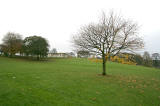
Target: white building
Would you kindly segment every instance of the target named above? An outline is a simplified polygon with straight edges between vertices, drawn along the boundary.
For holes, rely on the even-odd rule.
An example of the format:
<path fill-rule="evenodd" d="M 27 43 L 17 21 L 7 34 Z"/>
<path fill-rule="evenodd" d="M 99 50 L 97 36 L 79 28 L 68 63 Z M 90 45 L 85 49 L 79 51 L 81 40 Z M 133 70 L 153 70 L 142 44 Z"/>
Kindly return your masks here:
<path fill-rule="evenodd" d="M 48 57 L 53 57 L 66 58 L 70 56 L 66 53 L 48 53 Z"/>

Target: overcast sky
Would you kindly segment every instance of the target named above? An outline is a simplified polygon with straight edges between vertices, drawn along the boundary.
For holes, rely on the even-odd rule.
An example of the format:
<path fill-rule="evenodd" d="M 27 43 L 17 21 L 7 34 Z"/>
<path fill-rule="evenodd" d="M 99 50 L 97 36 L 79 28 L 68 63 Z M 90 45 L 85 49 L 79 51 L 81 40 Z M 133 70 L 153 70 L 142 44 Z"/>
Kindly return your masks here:
<path fill-rule="evenodd" d="M 81 26 L 87 24 L 91 22 L 98 22 L 101 15 L 102 11 L 106 12 L 106 15 L 111 9 L 128 19 L 131 19 L 136 22 L 140 25 L 140 36 L 143 36 L 145 43 L 145 49 L 151 53 L 158 52 L 160 53 L 160 2 L 157 0 L 0 0 L 0 43 L 2 43 L 2 38 L 8 31 L 22 34 L 24 38 L 28 36 L 36 35 L 45 37 L 49 42 L 52 48 L 56 48 L 60 52 L 68 52 L 72 51 L 72 47 L 70 41 L 72 35 L 76 33 Z"/>

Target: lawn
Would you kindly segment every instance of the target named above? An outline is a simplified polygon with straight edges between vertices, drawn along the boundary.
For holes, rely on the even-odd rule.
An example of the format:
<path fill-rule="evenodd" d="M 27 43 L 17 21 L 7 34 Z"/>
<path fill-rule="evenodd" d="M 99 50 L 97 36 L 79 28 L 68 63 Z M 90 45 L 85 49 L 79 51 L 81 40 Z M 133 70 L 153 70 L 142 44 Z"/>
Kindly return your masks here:
<path fill-rule="evenodd" d="M 92 62 L 86 59 L 50 59 L 47 61 L 33 61 L 21 59 L 10 58 L 0 57 L 0 106 L 160 106 L 160 70 L 158 69 L 144 67 L 140 66 L 124 65 L 116 63 L 107 62 L 107 70 L 108 76 L 101 76 L 102 68 L 102 64 Z"/>

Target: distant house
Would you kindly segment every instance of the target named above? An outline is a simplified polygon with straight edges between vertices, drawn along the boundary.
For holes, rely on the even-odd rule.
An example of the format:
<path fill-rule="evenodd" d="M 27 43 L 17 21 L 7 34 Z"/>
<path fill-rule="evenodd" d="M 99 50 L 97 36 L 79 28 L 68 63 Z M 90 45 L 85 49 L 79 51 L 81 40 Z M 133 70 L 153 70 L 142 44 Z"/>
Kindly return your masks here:
<path fill-rule="evenodd" d="M 68 56 L 71 57 L 76 57 L 76 55 L 72 52 L 66 54 L 70 55 Z"/>
<path fill-rule="evenodd" d="M 101 59 L 102 57 L 98 55 L 91 53 L 90 54 L 88 58 L 96 58 Z"/>
<path fill-rule="evenodd" d="M 48 57 L 53 57 L 66 58 L 70 56 L 66 53 L 48 53 Z"/>

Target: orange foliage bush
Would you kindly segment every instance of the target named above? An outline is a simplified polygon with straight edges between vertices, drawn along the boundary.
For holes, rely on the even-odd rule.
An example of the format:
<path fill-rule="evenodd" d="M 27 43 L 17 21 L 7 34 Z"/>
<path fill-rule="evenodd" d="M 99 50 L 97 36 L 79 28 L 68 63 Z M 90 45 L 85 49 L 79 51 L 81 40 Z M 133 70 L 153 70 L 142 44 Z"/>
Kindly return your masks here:
<path fill-rule="evenodd" d="M 134 60 L 132 60 L 132 56 L 128 54 L 120 54 L 122 55 L 112 57 L 111 55 L 110 60 L 110 61 L 115 62 L 122 63 L 122 64 L 135 65 L 138 63 L 134 62 Z M 106 57 L 107 59 L 109 58 L 107 57 Z"/>
<path fill-rule="evenodd" d="M 135 65 L 138 63 L 134 62 L 134 60 L 132 60 L 132 56 L 128 54 L 122 54 L 118 56 L 110 56 L 110 59 L 109 59 L 107 54 L 106 59 L 107 60 L 114 62 L 117 62 L 122 64 Z M 101 64 L 102 60 L 103 59 L 89 58 L 89 59 L 90 61 L 98 63 L 100 62 Z"/>
<path fill-rule="evenodd" d="M 89 58 L 89 60 L 93 62 L 100 63 L 102 62 L 102 59 L 93 58 Z"/>

